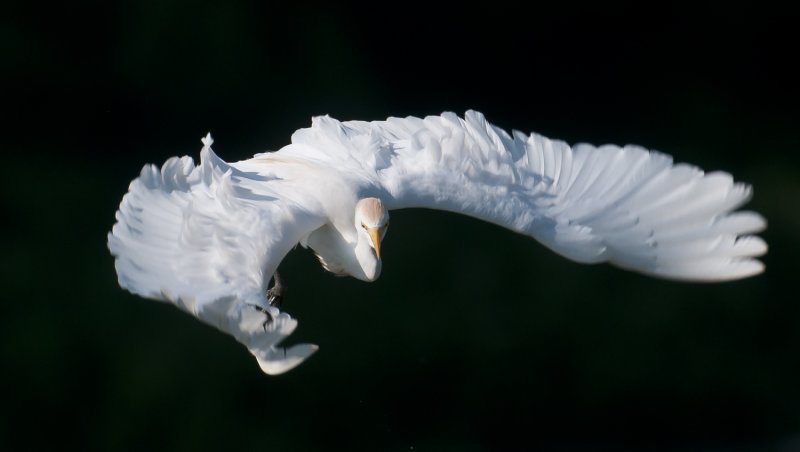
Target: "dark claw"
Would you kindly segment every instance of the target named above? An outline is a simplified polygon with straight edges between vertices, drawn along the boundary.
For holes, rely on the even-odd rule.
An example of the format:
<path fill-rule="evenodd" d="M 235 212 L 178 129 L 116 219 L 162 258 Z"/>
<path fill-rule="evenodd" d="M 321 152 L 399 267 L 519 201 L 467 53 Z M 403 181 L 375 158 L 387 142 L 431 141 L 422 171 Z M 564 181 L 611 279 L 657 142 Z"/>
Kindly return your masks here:
<path fill-rule="evenodd" d="M 273 276 L 273 285 L 267 292 L 267 298 L 270 306 L 280 309 L 283 302 L 285 287 L 281 284 L 281 280 L 277 272 Z M 257 305 L 251 305 L 256 309 L 266 315 L 266 319 L 262 326 L 265 332 L 267 331 L 267 326 L 271 324 L 274 320 L 273 316 L 268 309 Z"/>
<path fill-rule="evenodd" d="M 266 333 L 267 330 L 267 325 L 270 325 L 274 320 L 274 319 L 271 313 L 265 308 L 261 306 L 257 305 L 250 305 L 258 311 L 266 315 L 266 320 L 263 322 L 262 327 Z"/>
<path fill-rule="evenodd" d="M 267 292 L 267 296 L 270 306 L 275 307 L 280 309 L 283 303 L 285 290 L 285 287 L 282 283 L 282 281 L 277 271 L 273 274 L 273 285 Z"/>
<path fill-rule="evenodd" d="M 275 286 L 267 291 L 267 296 L 270 306 L 275 307 L 280 309 L 282 305 L 283 301 L 283 297 L 281 287 L 277 285 L 277 291 Z"/>

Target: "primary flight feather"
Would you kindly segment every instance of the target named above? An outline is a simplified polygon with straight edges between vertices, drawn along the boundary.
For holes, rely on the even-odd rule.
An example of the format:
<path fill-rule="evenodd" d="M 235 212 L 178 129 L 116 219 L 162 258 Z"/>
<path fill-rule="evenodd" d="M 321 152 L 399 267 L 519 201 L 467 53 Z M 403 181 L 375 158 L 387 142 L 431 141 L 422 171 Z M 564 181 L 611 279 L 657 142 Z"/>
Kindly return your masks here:
<path fill-rule="evenodd" d="M 107 243 L 114 257 L 120 285 L 134 294 L 170 302 L 236 338 L 250 350 L 265 373 L 278 374 L 295 367 L 318 349 L 315 345 L 301 344 L 286 348 L 278 344 L 295 329 L 297 321 L 279 309 L 279 295 L 267 290 L 281 260 L 298 243 L 313 250 L 326 270 L 373 282 L 381 273 L 380 245 L 389 225 L 389 210 L 413 207 L 439 209 L 469 215 L 533 237 L 557 253 L 582 263 L 608 262 L 622 268 L 662 278 L 691 281 L 726 281 L 762 273 L 764 265 L 755 258 L 768 250 L 764 241 L 753 234 L 765 228 L 765 221 L 757 212 L 735 211 L 751 197 L 751 189 L 723 172 L 705 173 L 692 165 L 674 164 L 669 156 L 635 146 L 573 146 L 535 134 L 509 133 L 487 122 L 479 112 L 468 111 L 463 119 L 449 112 L 440 116 L 396 118 L 371 122 L 340 122 L 327 116 L 313 118 L 311 127 L 294 132 L 290 144 L 276 152 L 258 154 L 248 160 L 228 164 L 213 153 L 211 135 L 204 138 L 198 166 L 189 156 L 171 158 L 160 168 L 147 164 L 123 198 Z"/>

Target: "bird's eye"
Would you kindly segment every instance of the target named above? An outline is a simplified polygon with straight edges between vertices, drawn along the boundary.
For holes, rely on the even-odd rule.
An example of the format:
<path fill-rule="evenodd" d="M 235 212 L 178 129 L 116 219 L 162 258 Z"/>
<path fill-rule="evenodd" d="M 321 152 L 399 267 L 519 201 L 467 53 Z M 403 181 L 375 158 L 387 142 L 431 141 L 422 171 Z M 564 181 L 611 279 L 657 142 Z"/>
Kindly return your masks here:
<path fill-rule="evenodd" d="M 366 226 L 362 221 L 361 226 L 362 228 L 366 229 Z"/>

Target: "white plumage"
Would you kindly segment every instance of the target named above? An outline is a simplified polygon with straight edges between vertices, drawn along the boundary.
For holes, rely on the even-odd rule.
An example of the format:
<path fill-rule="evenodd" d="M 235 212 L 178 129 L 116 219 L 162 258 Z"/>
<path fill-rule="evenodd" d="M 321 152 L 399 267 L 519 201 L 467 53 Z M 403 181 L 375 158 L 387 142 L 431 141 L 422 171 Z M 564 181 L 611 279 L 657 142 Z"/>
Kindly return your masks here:
<path fill-rule="evenodd" d="M 530 236 L 567 258 L 584 263 L 608 262 L 627 269 L 662 278 L 699 281 L 724 281 L 755 275 L 765 268 L 756 258 L 768 250 L 764 241 L 752 234 L 765 228 L 765 220 L 754 212 L 732 212 L 748 200 L 752 190 L 723 172 L 707 173 L 687 164 L 674 164 L 669 156 L 635 146 L 572 146 L 534 134 L 508 133 L 488 123 L 480 113 L 469 110 L 463 119 L 451 113 L 423 118 L 390 118 L 385 121 L 343 123 L 326 116 L 313 118 L 312 127 L 294 132 L 291 143 L 277 152 L 260 154 L 242 162 L 226 163 L 213 153 L 211 136 L 204 137 L 199 166 L 189 157 L 171 158 L 160 168 L 147 164 L 122 200 L 108 243 L 114 257 L 120 285 L 133 293 L 150 298 L 169 301 L 239 340 L 255 355 L 264 373 L 277 374 L 293 368 L 318 349 L 313 345 L 277 346 L 296 327 L 297 321 L 267 303 L 266 288 L 281 259 L 298 243 L 312 248 L 328 270 L 372 281 L 380 275 L 379 245 L 388 224 L 388 210 L 412 207 L 432 208 L 466 214 Z"/>

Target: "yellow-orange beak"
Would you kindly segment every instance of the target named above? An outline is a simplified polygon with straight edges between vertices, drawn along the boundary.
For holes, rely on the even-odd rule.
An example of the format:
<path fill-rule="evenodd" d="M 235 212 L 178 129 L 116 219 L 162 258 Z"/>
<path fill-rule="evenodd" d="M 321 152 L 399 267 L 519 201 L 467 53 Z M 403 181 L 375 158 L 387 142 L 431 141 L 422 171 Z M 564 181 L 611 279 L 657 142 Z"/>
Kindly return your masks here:
<path fill-rule="evenodd" d="M 381 257 L 380 251 L 381 239 L 381 230 L 378 228 L 372 227 L 366 229 L 372 241 L 375 252 L 378 259 Z"/>

